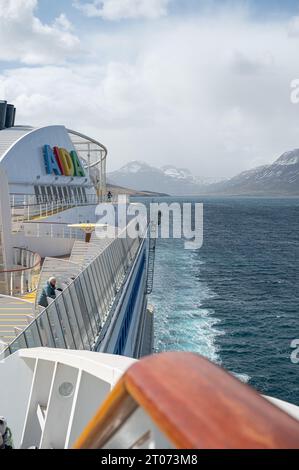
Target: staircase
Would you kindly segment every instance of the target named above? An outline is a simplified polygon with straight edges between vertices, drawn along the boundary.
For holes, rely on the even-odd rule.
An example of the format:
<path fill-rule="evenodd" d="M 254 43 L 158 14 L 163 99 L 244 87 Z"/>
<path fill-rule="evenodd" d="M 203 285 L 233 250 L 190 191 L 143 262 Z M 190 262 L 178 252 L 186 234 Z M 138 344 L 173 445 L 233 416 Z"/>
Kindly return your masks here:
<path fill-rule="evenodd" d="M 149 251 L 148 267 L 146 292 L 148 295 L 152 293 L 153 289 L 154 276 L 155 256 L 156 251 L 157 231 L 157 225 L 153 223 L 152 222 L 150 230 Z"/>
<path fill-rule="evenodd" d="M 111 238 L 98 239 L 93 236 L 90 243 L 86 243 L 85 241 L 76 240 L 73 247 L 70 257 L 70 262 L 75 263 L 79 265 L 83 268 L 86 266 L 110 245 L 114 240 Z"/>

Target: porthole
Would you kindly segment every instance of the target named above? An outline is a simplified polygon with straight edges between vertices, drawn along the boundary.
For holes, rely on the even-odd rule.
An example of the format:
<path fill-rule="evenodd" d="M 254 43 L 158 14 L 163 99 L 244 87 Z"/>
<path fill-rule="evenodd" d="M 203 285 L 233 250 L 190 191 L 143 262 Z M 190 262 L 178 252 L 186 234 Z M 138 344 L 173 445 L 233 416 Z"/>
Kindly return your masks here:
<path fill-rule="evenodd" d="M 71 397 L 72 396 L 74 391 L 74 387 L 72 383 L 68 382 L 63 382 L 59 387 L 59 393 L 62 397 L 67 398 Z"/>

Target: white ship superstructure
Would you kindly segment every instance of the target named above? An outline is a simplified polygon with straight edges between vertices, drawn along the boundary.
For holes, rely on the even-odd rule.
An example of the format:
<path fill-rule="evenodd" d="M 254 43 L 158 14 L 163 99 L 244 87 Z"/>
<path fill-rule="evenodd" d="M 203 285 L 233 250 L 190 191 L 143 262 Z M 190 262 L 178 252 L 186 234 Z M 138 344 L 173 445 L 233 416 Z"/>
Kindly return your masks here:
<path fill-rule="evenodd" d="M 147 304 L 147 288 L 149 260 L 149 230 L 145 225 L 145 234 L 136 238 L 123 237 L 124 227 L 116 227 L 115 236 L 97 238 L 95 230 L 108 231 L 107 226 L 98 224 L 95 212 L 98 203 L 106 200 L 106 164 L 107 150 L 101 143 L 78 132 L 67 129 L 63 126 L 51 126 L 36 128 L 25 126 L 13 126 L 11 121 L 11 126 L 0 130 L 0 334 L 1 347 L 4 357 L 24 347 L 51 347 L 103 351 L 135 357 L 139 357 L 152 352 L 152 313 Z M 39 295 L 51 275 L 57 278 L 56 300 L 48 299 L 48 308 L 38 306 Z M 134 224 L 134 216 L 127 223 Z"/>

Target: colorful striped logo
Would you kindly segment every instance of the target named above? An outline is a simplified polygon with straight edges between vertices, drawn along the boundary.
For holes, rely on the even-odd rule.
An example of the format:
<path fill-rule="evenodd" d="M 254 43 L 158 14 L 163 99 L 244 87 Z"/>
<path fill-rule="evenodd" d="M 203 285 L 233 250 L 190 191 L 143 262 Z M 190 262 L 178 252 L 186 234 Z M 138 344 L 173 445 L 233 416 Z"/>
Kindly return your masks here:
<path fill-rule="evenodd" d="M 81 162 L 76 151 L 73 150 L 69 152 L 63 148 L 55 147 L 53 148 L 49 145 L 44 145 L 43 151 L 46 173 L 50 175 L 53 174 L 58 176 L 81 177 L 85 177 L 85 172 Z"/>

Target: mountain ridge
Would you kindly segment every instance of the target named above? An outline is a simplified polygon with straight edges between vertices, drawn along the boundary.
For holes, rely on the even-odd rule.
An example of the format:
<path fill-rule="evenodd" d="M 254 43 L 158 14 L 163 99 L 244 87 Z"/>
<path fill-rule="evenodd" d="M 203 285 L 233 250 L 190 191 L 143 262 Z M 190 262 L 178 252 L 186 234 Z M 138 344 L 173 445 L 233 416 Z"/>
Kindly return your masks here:
<path fill-rule="evenodd" d="M 229 195 L 299 195 L 299 149 L 295 149 L 284 153 L 276 160 L 271 164 L 263 165 L 243 172 L 229 179 L 219 178 L 204 178 L 193 175 L 190 170 L 183 168 L 178 168 L 172 165 L 166 165 L 160 168 L 157 168 L 141 161 L 136 161 L 130 162 L 118 170 L 108 174 L 108 181 L 112 184 L 131 188 L 137 191 L 145 191 L 161 193 L 165 193 L 176 196 L 182 196 L 218 194 Z"/>
<path fill-rule="evenodd" d="M 219 193 L 235 195 L 291 195 L 299 195 L 299 149 L 294 149 L 283 154 L 276 160 L 272 164 L 264 165 L 245 171 L 225 182 L 210 186 L 209 191 Z"/>
<path fill-rule="evenodd" d="M 196 195 L 213 182 L 218 181 L 221 179 L 209 178 L 198 178 L 192 175 L 191 171 L 185 168 L 178 168 L 172 165 L 166 165 L 160 168 L 155 167 L 141 161 L 132 161 L 122 167 L 118 170 L 108 174 L 108 181 L 112 184 L 131 188 L 138 191 L 151 191 L 173 195 Z"/>

